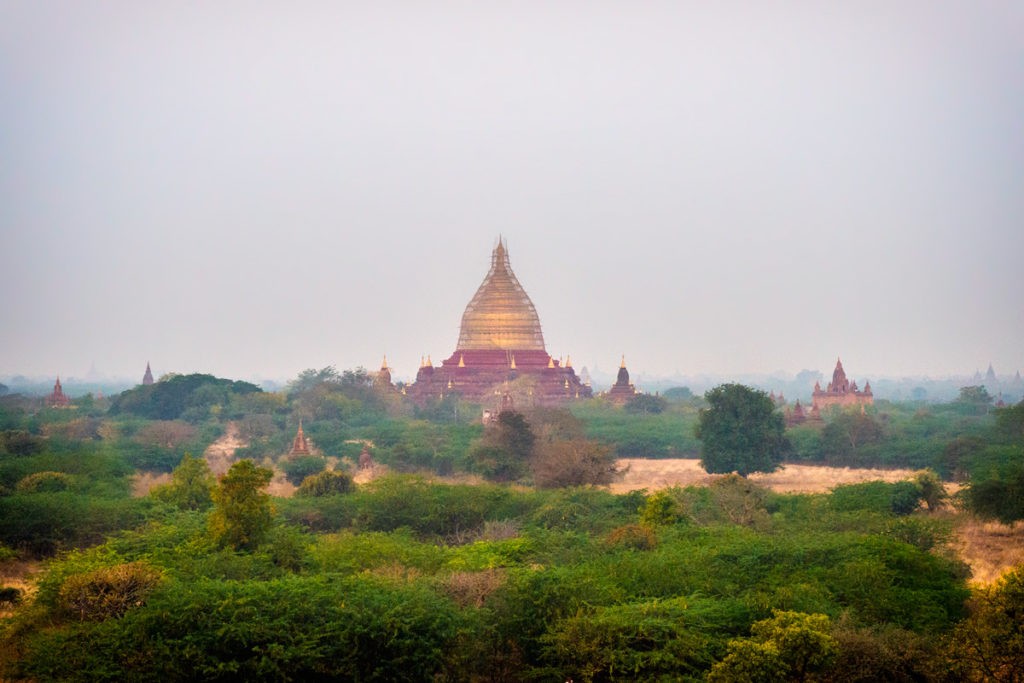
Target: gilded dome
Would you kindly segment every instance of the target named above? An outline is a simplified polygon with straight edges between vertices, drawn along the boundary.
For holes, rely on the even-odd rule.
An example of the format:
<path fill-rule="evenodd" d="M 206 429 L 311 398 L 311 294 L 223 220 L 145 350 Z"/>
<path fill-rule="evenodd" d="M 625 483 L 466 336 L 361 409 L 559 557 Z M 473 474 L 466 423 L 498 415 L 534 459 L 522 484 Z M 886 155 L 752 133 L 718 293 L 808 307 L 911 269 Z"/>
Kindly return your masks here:
<path fill-rule="evenodd" d="M 490 271 L 466 308 L 462 318 L 459 340 L 457 350 L 545 350 L 539 318 L 532 302 L 512 272 L 504 244 L 500 241 L 493 251 Z"/>

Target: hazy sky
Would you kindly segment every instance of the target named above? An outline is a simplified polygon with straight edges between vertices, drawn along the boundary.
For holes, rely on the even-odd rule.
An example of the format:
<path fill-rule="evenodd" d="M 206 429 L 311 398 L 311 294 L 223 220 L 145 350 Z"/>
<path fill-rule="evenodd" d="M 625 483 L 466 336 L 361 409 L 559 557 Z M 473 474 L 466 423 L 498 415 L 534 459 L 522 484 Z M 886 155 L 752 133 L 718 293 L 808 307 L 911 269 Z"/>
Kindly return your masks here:
<path fill-rule="evenodd" d="M 397 376 L 414 374 L 423 353 L 439 362 L 455 349 L 461 313 L 484 276 L 498 235 L 506 237 L 512 266 L 537 307 L 550 353 L 610 372 L 624 352 L 633 372 L 686 374 L 829 370 L 840 354 L 851 376 L 968 373 L 992 363 L 1001 374 L 1024 368 L 1024 4 L 1007 2 L 320 2 L 316 3 L 54 2 L 0 2 L 0 246 L 4 274 L 0 313 L 0 374 L 84 375 L 93 363 L 102 374 L 140 376 L 148 359 L 156 373 L 204 371 L 230 377 L 290 377 L 307 367 L 378 367 L 385 352 Z"/>

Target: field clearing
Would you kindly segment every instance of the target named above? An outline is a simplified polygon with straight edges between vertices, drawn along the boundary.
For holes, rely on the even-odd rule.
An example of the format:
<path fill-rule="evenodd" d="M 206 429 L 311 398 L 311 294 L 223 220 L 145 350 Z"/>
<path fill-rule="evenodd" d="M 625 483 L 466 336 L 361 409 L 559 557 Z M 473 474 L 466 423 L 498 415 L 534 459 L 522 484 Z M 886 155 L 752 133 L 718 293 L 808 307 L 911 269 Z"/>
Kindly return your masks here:
<path fill-rule="evenodd" d="M 826 493 L 838 485 L 877 481 L 896 482 L 913 477 L 914 469 L 866 469 L 833 467 L 813 465 L 788 464 L 774 473 L 757 473 L 750 475 L 749 479 L 779 493 Z M 700 467 L 698 459 L 619 459 L 617 463 L 618 469 L 627 471 L 620 480 L 611 484 L 609 488 L 613 493 L 622 493 L 642 489 L 651 491 L 676 486 L 707 485 L 720 475 L 709 475 Z"/>

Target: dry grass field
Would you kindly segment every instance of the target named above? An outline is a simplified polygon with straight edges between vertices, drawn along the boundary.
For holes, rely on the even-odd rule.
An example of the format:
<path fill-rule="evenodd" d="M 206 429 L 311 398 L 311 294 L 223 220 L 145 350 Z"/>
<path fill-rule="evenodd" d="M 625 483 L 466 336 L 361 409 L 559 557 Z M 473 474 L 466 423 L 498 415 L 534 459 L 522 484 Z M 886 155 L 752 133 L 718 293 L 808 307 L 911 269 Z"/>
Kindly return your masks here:
<path fill-rule="evenodd" d="M 892 482 L 910 478 L 915 471 L 906 469 L 860 469 L 790 464 L 771 474 L 756 473 L 750 476 L 751 480 L 780 493 L 825 493 L 838 485 L 880 480 Z M 709 475 L 701 468 L 697 459 L 622 459 L 616 462 L 619 469 L 624 471 L 622 478 L 610 486 L 611 492 L 620 493 L 642 489 L 650 491 L 675 486 L 706 485 L 720 475 Z"/>

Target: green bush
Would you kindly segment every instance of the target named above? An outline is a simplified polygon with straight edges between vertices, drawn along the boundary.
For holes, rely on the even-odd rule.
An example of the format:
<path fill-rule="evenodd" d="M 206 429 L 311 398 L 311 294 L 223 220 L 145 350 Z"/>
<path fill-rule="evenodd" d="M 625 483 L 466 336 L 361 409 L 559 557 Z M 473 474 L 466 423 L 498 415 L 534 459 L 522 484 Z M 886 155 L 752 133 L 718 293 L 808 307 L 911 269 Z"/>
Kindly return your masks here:
<path fill-rule="evenodd" d="M 17 483 L 16 490 L 23 493 L 53 493 L 67 490 L 70 486 L 71 480 L 69 476 L 61 472 L 47 471 L 43 471 L 34 473 L 25 477 Z"/>
<path fill-rule="evenodd" d="M 325 471 L 309 476 L 304 479 L 296 492 L 297 496 L 309 496 L 316 497 L 349 493 L 354 490 L 355 486 L 350 476 L 344 472 L 335 470 L 336 471 Z"/>
<path fill-rule="evenodd" d="M 294 457 L 281 461 L 280 466 L 289 482 L 297 486 L 301 484 L 306 478 L 324 471 L 326 467 L 326 459 L 320 456 L 313 456 L 311 455 Z"/>

